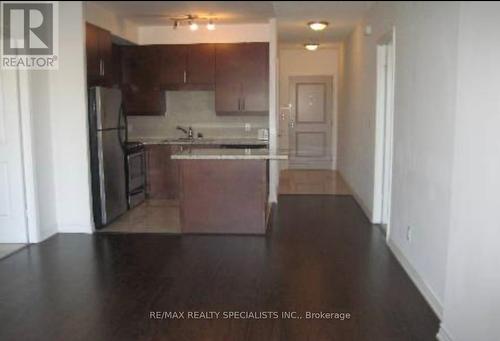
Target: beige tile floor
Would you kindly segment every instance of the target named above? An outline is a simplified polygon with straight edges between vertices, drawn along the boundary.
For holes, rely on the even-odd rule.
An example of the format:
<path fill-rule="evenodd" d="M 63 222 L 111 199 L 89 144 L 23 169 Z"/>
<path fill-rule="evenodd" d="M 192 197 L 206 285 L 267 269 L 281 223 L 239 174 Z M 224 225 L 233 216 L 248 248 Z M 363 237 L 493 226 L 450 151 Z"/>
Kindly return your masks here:
<path fill-rule="evenodd" d="M 142 204 L 130 210 L 106 227 L 98 231 L 100 232 L 131 233 L 180 233 L 180 219 L 179 204 L 177 200 L 153 200 L 149 199 Z"/>
<path fill-rule="evenodd" d="M 25 244 L 14 244 L 9 243 L 5 244 L 0 244 L 0 259 L 1 259 L 17 251 L 25 246 Z"/>
<path fill-rule="evenodd" d="M 350 195 L 351 192 L 348 186 L 337 171 L 329 170 L 283 170 L 280 174 L 279 194 L 319 194 L 342 195 Z"/>

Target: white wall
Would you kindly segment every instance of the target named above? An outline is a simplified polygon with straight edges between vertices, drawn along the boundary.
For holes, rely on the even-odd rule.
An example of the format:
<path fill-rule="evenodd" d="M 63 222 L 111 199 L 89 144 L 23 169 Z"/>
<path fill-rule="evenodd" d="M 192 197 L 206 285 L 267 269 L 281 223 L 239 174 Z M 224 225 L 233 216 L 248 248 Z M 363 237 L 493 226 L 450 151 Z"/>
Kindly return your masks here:
<path fill-rule="evenodd" d="M 277 119 L 279 102 L 278 101 L 278 94 L 279 82 L 278 75 L 279 71 L 278 40 L 277 23 L 276 19 L 271 19 L 269 22 L 269 99 L 269 149 L 270 153 L 276 153 L 278 149 L 277 130 Z M 279 162 L 275 160 L 269 160 L 269 201 L 276 204 L 278 197 L 279 173 Z"/>
<path fill-rule="evenodd" d="M 184 44 L 207 43 L 226 43 L 249 42 L 270 42 L 271 26 L 267 23 L 260 24 L 245 24 L 217 25 L 216 30 L 212 31 L 207 30 L 204 26 L 200 25 L 198 30 L 193 32 L 186 26 L 179 27 L 174 30 L 171 25 L 165 26 L 143 26 L 139 27 L 139 44 Z"/>
<path fill-rule="evenodd" d="M 368 14 L 363 24 L 358 26 L 345 44 L 345 102 L 341 107 L 339 130 L 339 169 L 371 219 L 373 215 L 374 161 L 376 94 L 376 42 L 395 25 L 396 32 L 396 58 L 393 185 L 391 227 L 389 244 L 437 313 L 441 314 L 444 295 L 448 236 L 450 221 L 451 180 L 453 157 L 453 149 L 458 31 L 458 2 L 405 2 L 389 3 L 384 2 L 376 4 Z M 363 28 L 367 23 L 372 26 L 373 34 L 369 36 L 364 35 Z M 411 243 L 406 238 L 408 225 L 412 228 Z"/>
<path fill-rule="evenodd" d="M 311 76 L 320 75 L 333 77 L 333 110 L 332 115 L 333 119 L 332 136 L 332 168 L 336 169 L 337 143 L 337 98 L 339 63 L 339 47 L 326 48 L 311 52 L 301 48 L 285 48 L 279 49 L 279 102 L 281 107 L 286 107 L 289 103 L 289 76 Z M 289 116 L 279 117 L 279 142 L 280 148 L 288 149 L 288 132 Z"/>
<path fill-rule="evenodd" d="M 138 32 L 138 26 L 134 23 L 128 20 L 121 18 L 114 13 L 93 3 L 85 2 L 85 20 L 95 25 L 108 30 L 114 35 L 134 43 L 139 43 Z"/>
<path fill-rule="evenodd" d="M 450 235 L 443 327 L 440 334 L 442 340 L 466 341 L 471 340 L 493 341 L 500 339 L 500 222 L 498 216 L 500 204 L 500 137 L 499 133 L 500 121 L 500 48 L 499 40 L 500 24 L 500 2 L 463 2 L 460 8 L 460 30 L 458 56 L 458 89 L 456 107 L 455 134 L 455 159 L 453 173 L 452 221 Z"/>
<path fill-rule="evenodd" d="M 359 24 L 344 44 L 343 72 L 344 80 L 341 85 L 343 95 L 340 98 L 338 144 L 338 169 L 355 192 L 359 202 L 369 217 L 372 218 L 374 167 L 375 115 L 376 103 L 376 47 L 378 39 L 391 29 L 395 19 L 393 5 L 381 4 L 373 7 L 368 14 L 363 23 Z M 373 30 L 372 36 L 363 36 L 364 26 L 369 23 Z"/>
<path fill-rule="evenodd" d="M 30 71 L 29 76 L 30 112 L 32 124 L 32 143 L 35 173 L 36 190 L 35 191 L 38 215 L 37 219 L 38 223 L 37 231 L 30 236 L 30 242 L 39 242 L 49 237 L 58 231 L 56 210 L 57 206 L 55 184 L 55 178 L 54 149 L 52 141 L 52 123 L 50 105 L 50 73 L 53 71 Z"/>
<path fill-rule="evenodd" d="M 55 197 L 57 205 L 57 223 L 59 232 L 92 232 L 90 184 L 90 178 L 86 89 L 85 42 L 84 9 L 82 2 L 60 2 L 59 11 L 60 15 L 59 46 L 59 70 L 51 71 L 49 83 L 50 93 L 51 130 L 53 151 L 53 168 L 55 172 Z"/>
<path fill-rule="evenodd" d="M 35 187 L 33 192 L 36 214 L 33 218 L 34 230 L 30 229 L 30 242 L 40 242 L 58 232 L 69 232 L 88 233 L 92 232 L 93 224 L 91 218 L 90 183 L 88 159 L 88 138 L 84 46 L 85 42 L 84 29 L 83 2 L 59 2 L 59 69 L 48 71 L 28 71 L 28 85 L 23 94 L 28 97 L 28 106 L 31 123 L 31 145 Z"/>

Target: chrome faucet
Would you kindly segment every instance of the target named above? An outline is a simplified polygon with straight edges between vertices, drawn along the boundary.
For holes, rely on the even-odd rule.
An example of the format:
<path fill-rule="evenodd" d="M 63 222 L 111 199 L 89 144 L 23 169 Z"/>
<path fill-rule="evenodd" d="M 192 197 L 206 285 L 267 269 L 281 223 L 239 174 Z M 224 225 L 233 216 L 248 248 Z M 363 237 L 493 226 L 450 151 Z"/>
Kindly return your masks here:
<path fill-rule="evenodd" d="M 192 127 L 188 127 L 187 129 L 180 126 L 175 127 L 177 128 L 175 129 L 180 130 L 183 132 L 187 135 L 187 138 L 192 139 L 194 138 L 194 133 Z"/>

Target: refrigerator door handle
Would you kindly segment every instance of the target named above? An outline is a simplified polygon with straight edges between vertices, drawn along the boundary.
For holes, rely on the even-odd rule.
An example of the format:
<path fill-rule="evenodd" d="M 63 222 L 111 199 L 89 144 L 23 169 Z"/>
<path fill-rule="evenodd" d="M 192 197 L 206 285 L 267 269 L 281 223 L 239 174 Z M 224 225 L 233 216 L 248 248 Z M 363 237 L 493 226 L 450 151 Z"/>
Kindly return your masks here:
<path fill-rule="evenodd" d="M 128 130 L 126 118 L 123 112 L 123 108 L 120 104 L 118 119 L 118 134 L 119 142 L 124 152 L 126 152 L 126 143 L 128 139 Z M 122 129 L 122 119 L 124 124 L 125 122 L 124 129 L 125 137 L 123 140 L 122 137 L 121 131 Z"/>

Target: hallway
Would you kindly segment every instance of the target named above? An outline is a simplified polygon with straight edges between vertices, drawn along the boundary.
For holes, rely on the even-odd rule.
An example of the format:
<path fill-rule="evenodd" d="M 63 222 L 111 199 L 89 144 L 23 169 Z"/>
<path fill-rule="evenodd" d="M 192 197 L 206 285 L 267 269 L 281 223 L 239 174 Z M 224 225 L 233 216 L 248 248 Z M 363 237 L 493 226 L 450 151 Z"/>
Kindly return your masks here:
<path fill-rule="evenodd" d="M 265 340 L 371 340 L 432 340 L 438 328 L 437 318 L 386 246 L 384 236 L 380 230 L 369 223 L 351 196 L 302 195 L 298 196 L 281 196 L 274 226 L 267 237 L 247 236 L 191 236 L 98 234 L 94 235 L 76 235 L 60 234 L 40 244 L 30 246 L 0 262 L 2 309 L 0 313 L 0 340 L 39 340 L 41 335 L 48 340 Z M 148 318 L 151 311 L 181 311 L 252 312 L 257 313 L 295 311 L 304 318 L 296 320 L 275 319 L 155 320 Z M 307 311 L 349 313 L 351 318 L 343 320 L 305 320 Z"/>
<path fill-rule="evenodd" d="M 308 194 L 341 195 L 351 195 L 351 192 L 348 186 L 338 171 L 332 170 L 306 170 L 286 169 L 281 171 L 279 187 L 279 194 L 286 195 L 288 194 L 293 195 Z"/>

